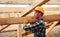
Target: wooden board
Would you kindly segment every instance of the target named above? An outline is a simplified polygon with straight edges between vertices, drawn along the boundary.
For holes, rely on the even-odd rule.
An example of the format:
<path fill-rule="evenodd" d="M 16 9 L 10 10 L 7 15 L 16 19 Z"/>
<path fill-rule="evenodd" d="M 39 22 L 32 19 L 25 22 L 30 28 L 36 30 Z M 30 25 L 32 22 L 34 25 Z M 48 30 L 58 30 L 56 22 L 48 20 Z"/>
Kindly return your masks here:
<path fill-rule="evenodd" d="M 48 33 L 46 37 L 60 37 L 60 25 L 56 26 Z"/>
<path fill-rule="evenodd" d="M 28 18 L 30 20 L 31 23 L 32 21 L 36 21 L 31 19 L 32 18 L 32 16 L 27 16 L 27 17 L 19 17 L 19 18 L 0 18 L 0 25 L 9 25 L 9 24 L 22 24 L 23 23 L 23 20 L 24 18 Z M 57 15 L 47 15 L 42 17 L 43 17 L 45 21 L 60 21 L 60 14 Z M 32 20 L 32 21 L 31 20 Z"/>

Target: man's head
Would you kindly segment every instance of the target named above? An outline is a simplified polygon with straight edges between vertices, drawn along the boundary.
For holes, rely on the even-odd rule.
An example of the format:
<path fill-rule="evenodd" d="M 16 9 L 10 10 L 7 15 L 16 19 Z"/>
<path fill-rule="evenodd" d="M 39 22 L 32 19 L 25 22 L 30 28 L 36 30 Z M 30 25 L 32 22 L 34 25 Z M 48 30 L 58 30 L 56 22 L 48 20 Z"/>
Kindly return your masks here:
<path fill-rule="evenodd" d="M 34 13 L 35 11 L 34 16 L 35 18 L 39 18 L 43 16 L 44 12 L 44 9 L 41 7 L 39 6 L 35 8 Z"/>

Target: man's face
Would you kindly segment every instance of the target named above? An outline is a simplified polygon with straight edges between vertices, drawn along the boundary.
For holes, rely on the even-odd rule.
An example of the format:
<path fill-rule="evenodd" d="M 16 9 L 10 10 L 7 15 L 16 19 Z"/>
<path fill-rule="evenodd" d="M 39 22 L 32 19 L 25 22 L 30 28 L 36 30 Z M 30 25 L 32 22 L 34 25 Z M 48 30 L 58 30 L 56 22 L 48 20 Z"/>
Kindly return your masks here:
<path fill-rule="evenodd" d="M 39 11 L 35 11 L 34 16 L 35 18 L 39 18 L 43 16 L 42 15 Z"/>

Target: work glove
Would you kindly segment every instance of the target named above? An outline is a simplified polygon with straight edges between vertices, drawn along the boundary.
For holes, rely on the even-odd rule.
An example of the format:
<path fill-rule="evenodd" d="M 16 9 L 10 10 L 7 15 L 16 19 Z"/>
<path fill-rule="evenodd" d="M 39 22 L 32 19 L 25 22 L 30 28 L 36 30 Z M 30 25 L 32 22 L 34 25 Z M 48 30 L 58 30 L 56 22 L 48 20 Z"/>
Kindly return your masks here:
<path fill-rule="evenodd" d="M 23 24 L 28 24 L 29 22 L 28 18 L 24 18 L 23 20 Z"/>

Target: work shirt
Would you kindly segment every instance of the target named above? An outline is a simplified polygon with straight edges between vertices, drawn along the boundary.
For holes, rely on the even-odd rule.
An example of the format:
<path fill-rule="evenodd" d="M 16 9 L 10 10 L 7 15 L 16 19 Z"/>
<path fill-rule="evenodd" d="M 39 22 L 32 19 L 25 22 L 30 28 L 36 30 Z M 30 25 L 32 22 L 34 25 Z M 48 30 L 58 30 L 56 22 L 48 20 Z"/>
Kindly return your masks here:
<path fill-rule="evenodd" d="M 43 19 L 38 19 L 33 25 L 35 24 L 37 26 L 33 29 L 32 30 L 33 35 L 34 33 L 34 37 L 45 37 L 46 30 L 45 23 Z"/>
<path fill-rule="evenodd" d="M 24 30 L 28 31 L 27 30 L 33 31 L 32 32 L 34 35 L 34 37 L 45 37 L 46 30 L 45 23 L 43 19 L 38 19 L 37 21 L 30 26 L 24 26 Z"/>

